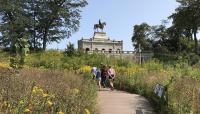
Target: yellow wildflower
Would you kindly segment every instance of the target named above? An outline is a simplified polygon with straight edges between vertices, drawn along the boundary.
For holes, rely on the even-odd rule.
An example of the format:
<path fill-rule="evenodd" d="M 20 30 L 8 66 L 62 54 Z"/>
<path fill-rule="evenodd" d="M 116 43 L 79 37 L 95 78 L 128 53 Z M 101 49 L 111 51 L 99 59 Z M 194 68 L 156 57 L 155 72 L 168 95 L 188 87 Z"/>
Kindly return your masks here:
<path fill-rule="evenodd" d="M 32 93 L 35 94 L 36 92 L 35 88 L 34 90 L 33 88 Z"/>
<path fill-rule="evenodd" d="M 79 89 L 76 88 L 71 90 L 72 94 L 76 95 L 80 92 Z"/>
<path fill-rule="evenodd" d="M 49 99 L 47 102 L 48 106 L 52 106 L 53 104 Z"/>
<path fill-rule="evenodd" d="M 10 67 L 8 63 L 4 63 L 0 62 L 0 68 L 10 68 Z"/>
<path fill-rule="evenodd" d="M 11 106 L 9 103 L 7 107 L 10 108 Z"/>
<path fill-rule="evenodd" d="M 32 93 L 36 94 L 34 93 L 37 93 L 38 87 L 36 86 L 34 86 L 32 92 Z"/>
<path fill-rule="evenodd" d="M 75 88 L 74 91 L 75 94 L 78 94 L 79 93 L 79 89 Z"/>
<path fill-rule="evenodd" d="M 37 90 L 38 88 L 39 87 L 35 86 L 34 85 L 33 90 Z"/>
<path fill-rule="evenodd" d="M 38 91 L 39 92 L 43 93 L 43 89 L 39 88 Z"/>
<path fill-rule="evenodd" d="M 48 97 L 48 95 L 49 94 L 45 93 L 44 92 L 43 97 Z"/>
<path fill-rule="evenodd" d="M 29 110 L 28 108 L 24 110 L 25 113 L 29 113 L 30 112 L 30 108 Z"/>
<path fill-rule="evenodd" d="M 64 112 L 60 111 L 59 110 L 58 114 L 64 114 Z"/>
<path fill-rule="evenodd" d="M 24 104 L 24 102 L 25 101 L 21 100 L 19 102 L 20 105 Z"/>
<path fill-rule="evenodd" d="M 84 73 L 86 72 L 90 72 L 92 67 L 90 66 L 84 66 L 79 69 L 79 70 Z"/>
<path fill-rule="evenodd" d="M 90 111 L 88 109 L 84 109 L 86 113 L 86 114 L 90 114 Z"/>
<path fill-rule="evenodd" d="M 37 92 L 42 92 L 44 91 L 40 88 L 36 86 L 34 86 L 33 89 L 34 90 Z"/>

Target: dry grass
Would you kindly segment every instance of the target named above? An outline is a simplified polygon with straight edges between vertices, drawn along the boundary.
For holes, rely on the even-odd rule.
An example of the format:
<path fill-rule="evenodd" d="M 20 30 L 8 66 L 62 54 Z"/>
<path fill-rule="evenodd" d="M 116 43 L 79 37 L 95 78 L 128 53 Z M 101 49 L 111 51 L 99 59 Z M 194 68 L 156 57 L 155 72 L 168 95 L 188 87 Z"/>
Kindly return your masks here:
<path fill-rule="evenodd" d="M 57 113 L 60 111 L 66 113 L 73 113 L 80 114 L 85 113 L 85 109 L 87 109 L 93 113 L 95 112 L 95 106 L 97 94 L 96 92 L 96 88 L 95 84 L 86 79 L 82 77 L 66 71 L 54 70 L 47 70 L 31 68 L 29 69 L 23 69 L 16 73 L 8 69 L 4 68 L 0 68 L 0 112 L 6 114 L 18 114 L 24 113 L 53 114 Z"/>
<path fill-rule="evenodd" d="M 134 92 L 145 96 L 151 100 L 155 106 L 155 109 L 158 113 L 163 114 L 198 114 L 200 113 L 200 80 L 199 71 L 196 69 L 192 68 L 188 68 L 186 67 L 185 69 L 173 68 L 163 69 L 159 67 L 156 70 L 152 69 L 144 68 L 144 70 L 138 70 L 138 72 L 134 74 L 130 75 L 126 75 L 127 73 L 122 74 L 118 74 L 116 78 L 115 84 L 117 88 L 131 92 Z M 157 97 L 153 92 L 154 88 L 157 83 L 161 84 L 166 87 L 167 87 L 168 91 L 166 92 L 165 97 L 161 98 Z M 167 95 L 168 93 L 168 101 L 165 99 Z"/>

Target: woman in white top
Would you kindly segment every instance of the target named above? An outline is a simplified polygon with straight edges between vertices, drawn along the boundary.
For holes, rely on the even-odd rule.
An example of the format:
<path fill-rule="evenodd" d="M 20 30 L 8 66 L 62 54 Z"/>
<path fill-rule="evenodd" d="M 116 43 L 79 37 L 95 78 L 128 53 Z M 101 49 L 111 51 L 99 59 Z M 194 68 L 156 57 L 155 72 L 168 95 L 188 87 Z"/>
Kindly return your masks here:
<path fill-rule="evenodd" d="M 111 90 L 114 90 L 114 85 L 113 84 L 115 76 L 116 76 L 115 71 L 111 66 L 109 66 L 108 73 L 110 85 Z"/>
<path fill-rule="evenodd" d="M 97 67 L 92 67 L 91 71 L 92 75 L 92 79 L 96 80 L 95 79 L 97 70 Z"/>

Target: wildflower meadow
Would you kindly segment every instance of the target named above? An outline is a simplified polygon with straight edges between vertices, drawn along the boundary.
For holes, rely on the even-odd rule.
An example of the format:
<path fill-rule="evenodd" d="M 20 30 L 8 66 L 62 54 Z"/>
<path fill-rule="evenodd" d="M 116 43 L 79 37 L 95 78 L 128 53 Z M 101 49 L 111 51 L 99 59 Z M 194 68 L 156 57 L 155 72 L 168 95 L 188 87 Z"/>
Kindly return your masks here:
<path fill-rule="evenodd" d="M 199 98 L 200 90 L 200 73 L 198 63 L 192 66 L 182 60 L 178 60 L 170 63 L 163 62 L 157 59 L 152 59 L 139 64 L 133 61 L 119 58 L 110 58 L 100 54 L 78 54 L 69 57 L 63 52 L 51 50 L 44 53 L 37 53 L 29 54 L 25 60 L 25 66 L 21 69 L 14 69 L 10 67 L 8 58 L 1 58 L 0 61 L 0 111 L 5 114 L 42 114 L 46 113 L 51 114 L 98 114 L 97 105 L 97 90 L 96 84 L 92 79 L 90 72 L 92 67 L 95 66 L 100 67 L 101 64 L 112 65 L 116 72 L 116 79 L 114 83 L 116 88 L 117 89 L 142 95 L 148 98 L 157 113 L 162 114 L 187 114 L 189 113 L 196 114 L 200 113 L 200 96 Z M 162 84 L 165 88 L 165 93 L 161 98 L 154 93 L 155 84 Z"/>

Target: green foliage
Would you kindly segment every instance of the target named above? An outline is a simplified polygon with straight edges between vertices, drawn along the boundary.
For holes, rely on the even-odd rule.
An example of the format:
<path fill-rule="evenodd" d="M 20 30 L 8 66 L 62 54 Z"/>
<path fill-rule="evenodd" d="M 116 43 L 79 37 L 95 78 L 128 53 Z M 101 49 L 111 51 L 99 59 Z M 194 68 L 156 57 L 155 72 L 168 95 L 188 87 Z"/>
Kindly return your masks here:
<path fill-rule="evenodd" d="M 29 52 L 29 45 L 27 39 L 21 38 L 22 39 L 18 39 L 14 47 L 15 47 L 15 53 L 17 53 L 12 55 L 14 56 L 10 58 L 10 66 L 14 68 L 22 68 L 25 63 L 25 58 L 27 55 L 28 50 Z"/>
<path fill-rule="evenodd" d="M 190 65 L 194 65 L 198 63 L 199 63 L 200 57 L 199 59 L 199 55 L 197 55 L 193 53 L 194 54 L 190 54 L 187 56 L 189 56 L 188 60 Z"/>
<path fill-rule="evenodd" d="M 31 47 L 34 49 L 40 48 L 41 44 L 43 46 L 43 50 L 45 50 L 47 45 L 47 43 L 58 42 L 65 38 L 70 38 L 71 34 L 77 31 L 79 27 L 79 24 L 81 8 L 86 6 L 88 1 L 84 0 L 79 1 L 75 0 L 69 0 L 71 1 L 62 0 L 58 0 L 54 1 L 50 0 L 32 0 L 34 1 L 26 0 L 19 0 L 17 1 L 7 1 L 1 2 L 0 7 L 0 16 L 2 20 L 0 22 L 0 27 L 2 35 L 1 39 L 0 37 L 0 41 L 2 41 L 5 46 L 9 46 L 13 47 L 18 38 L 22 38 L 24 36 L 28 35 L 28 39 Z"/>
<path fill-rule="evenodd" d="M 26 63 L 28 66 L 35 67 L 51 68 L 54 69 L 59 68 L 57 69 L 61 68 L 61 62 L 62 64 L 61 58 L 63 58 L 64 57 L 62 52 L 57 51 L 53 50 L 49 50 L 51 51 L 42 52 L 34 53 L 27 56 L 27 61 Z"/>
<path fill-rule="evenodd" d="M 139 25 L 135 25 L 134 27 L 132 39 L 133 44 L 136 50 L 137 48 L 138 50 L 140 44 L 141 48 L 141 49 L 145 50 L 149 50 L 151 46 L 150 43 L 149 39 L 150 27 L 148 24 L 144 23 L 143 23 Z"/>
<path fill-rule="evenodd" d="M 85 61 L 81 58 L 77 57 L 66 57 L 62 59 L 63 63 L 62 68 L 63 68 L 76 71 L 82 67 L 80 66 L 84 66 Z"/>
<path fill-rule="evenodd" d="M 133 66 L 133 63 L 128 60 L 122 59 L 117 59 L 116 61 L 116 65 L 122 67 L 129 67 Z"/>
<path fill-rule="evenodd" d="M 171 26 L 167 28 L 165 20 L 164 23 L 154 26 L 150 26 L 146 23 L 143 23 L 139 25 L 134 25 L 134 27 L 132 39 L 133 45 L 135 49 L 138 49 L 140 43 L 142 49 L 145 51 L 146 50 L 150 50 L 155 52 L 156 53 L 185 53 L 183 52 L 190 53 L 194 53 L 198 54 L 199 49 L 198 42 L 198 33 L 200 26 L 199 21 L 200 23 L 200 12 L 199 14 L 200 8 L 200 1 L 198 0 L 176 0 L 179 4 L 174 13 L 173 13 L 167 18 L 172 20 L 172 24 Z"/>
<path fill-rule="evenodd" d="M 198 44 L 197 35 L 198 29 L 200 26 L 199 22 L 200 18 L 199 12 L 200 8 L 200 2 L 195 0 L 178 0 L 176 1 L 180 3 L 180 5 L 177 9 L 176 7 L 176 12 L 169 17 L 173 19 L 173 24 L 174 28 L 178 29 L 180 35 L 184 35 L 188 37 L 189 40 L 194 39 L 195 42 L 195 48 L 194 46 L 195 52 L 196 54 L 198 49 Z M 194 35 L 194 38 L 193 37 Z"/>
<path fill-rule="evenodd" d="M 0 49 L 0 62 L 4 62 L 8 63 L 9 61 L 9 53 L 4 51 Z"/>
<path fill-rule="evenodd" d="M 158 71 L 162 69 L 163 69 L 164 65 L 164 63 L 162 63 L 156 60 L 150 60 L 152 61 L 148 61 L 143 65 L 143 69 L 144 68 L 149 71 Z"/>
<path fill-rule="evenodd" d="M 65 54 L 68 56 L 72 56 L 76 54 L 77 52 L 74 47 L 74 44 L 70 43 L 67 45 L 67 49 L 65 49 Z"/>
<path fill-rule="evenodd" d="M 191 49 L 193 53 L 194 52 L 194 48 L 193 50 L 194 45 L 194 41 L 187 40 L 189 39 L 186 37 L 182 37 L 181 39 L 180 37 L 180 41 L 181 49 L 180 49 L 183 53 L 184 51 L 187 52 L 191 52 Z"/>
<path fill-rule="evenodd" d="M 16 43 L 19 42 L 20 39 L 24 39 L 24 37 L 29 37 L 28 31 L 27 29 L 27 25 L 29 25 L 30 21 L 29 17 L 28 19 L 26 12 L 24 11 L 27 10 L 26 4 L 23 3 L 28 1 L 26 0 L 23 1 L 5 1 L 0 4 L 0 15 L 2 18 L 0 25 L 2 35 L 1 40 L 4 46 L 9 46 L 11 50 L 15 52 L 15 46 L 19 44 Z"/>

